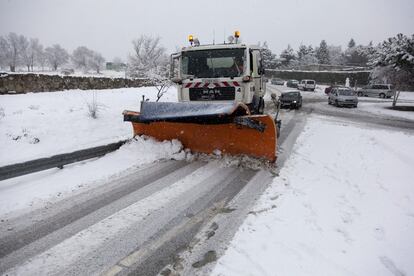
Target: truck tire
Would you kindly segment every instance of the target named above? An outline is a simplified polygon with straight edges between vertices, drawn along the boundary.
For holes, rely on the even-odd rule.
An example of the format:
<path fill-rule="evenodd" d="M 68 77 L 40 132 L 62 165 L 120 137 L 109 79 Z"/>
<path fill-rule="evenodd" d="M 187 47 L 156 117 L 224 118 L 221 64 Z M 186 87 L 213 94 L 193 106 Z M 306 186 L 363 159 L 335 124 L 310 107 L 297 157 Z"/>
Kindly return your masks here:
<path fill-rule="evenodd" d="M 358 94 L 358 97 L 362 97 L 363 95 L 363 93 L 362 92 L 358 92 L 357 96 Z"/>

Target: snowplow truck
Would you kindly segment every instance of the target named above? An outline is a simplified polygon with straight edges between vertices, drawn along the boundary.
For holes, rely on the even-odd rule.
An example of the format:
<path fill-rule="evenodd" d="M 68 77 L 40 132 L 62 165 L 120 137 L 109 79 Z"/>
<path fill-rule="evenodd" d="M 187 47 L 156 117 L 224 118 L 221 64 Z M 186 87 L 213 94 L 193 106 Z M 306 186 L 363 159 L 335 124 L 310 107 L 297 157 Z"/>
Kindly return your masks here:
<path fill-rule="evenodd" d="M 178 102 L 155 102 L 141 101 L 141 112 L 129 111 L 124 111 L 124 121 L 132 122 L 135 135 L 144 135 L 153 137 L 159 140 L 169 140 L 176 139 L 180 140 L 184 147 L 196 152 L 205 153 L 218 153 L 236 155 L 244 154 L 259 158 L 264 158 L 273 163 L 276 159 L 277 131 L 274 119 L 268 115 L 264 115 L 264 98 L 265 90 L 264 71 L 261 60 L 261 51 L 260 47 L 237 43 L 240 34 L 236 32 L 230 43 L 207 45 L 200 45 L 197 40 L 189 36 L 190 47 L 182 47 L 180 52 L 171 55 L 171 80 L 177 85 Z"/>

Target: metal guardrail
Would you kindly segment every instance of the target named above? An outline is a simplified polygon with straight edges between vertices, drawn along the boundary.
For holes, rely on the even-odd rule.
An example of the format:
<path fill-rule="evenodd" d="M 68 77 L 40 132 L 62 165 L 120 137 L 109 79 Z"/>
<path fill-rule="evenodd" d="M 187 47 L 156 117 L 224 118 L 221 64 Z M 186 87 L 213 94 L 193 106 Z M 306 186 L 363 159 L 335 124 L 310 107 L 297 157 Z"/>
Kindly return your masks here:
<path fill-rule="evenodd" d="M 102 156 L 108 153 L 116 150 L 120 148 L 126 141 L 121 141 L 109 144 L 102 146 L 93 147 L 69 153 L 56 155 L 51 157 L 43 158 L 38 159 L 16 164 L 9 165 L 0 167 L 0 181 L 3 180 L 28 174 L 57 167 L 61 169 L 65 165 L 85 160 Z"/>

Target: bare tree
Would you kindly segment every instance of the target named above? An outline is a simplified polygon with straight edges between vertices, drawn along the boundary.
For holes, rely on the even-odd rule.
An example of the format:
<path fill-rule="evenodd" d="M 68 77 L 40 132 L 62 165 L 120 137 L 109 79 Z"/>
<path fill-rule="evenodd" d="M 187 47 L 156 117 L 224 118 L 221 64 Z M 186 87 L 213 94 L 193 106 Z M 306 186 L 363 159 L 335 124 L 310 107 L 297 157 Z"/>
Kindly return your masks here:
<path fill-rule="evenodd" d="M 92 50 L 91 50 L 84 46 L 80 46 L 73 51 L 71 58 L 73 63 L 76 68 L 81 69 L 85 72 L 86 72 L 90 69 L 92 69 L 99 73 L 104 64 L 105 60 L 101 54 Z"/>
<path fill-rule="evenodd" d="M 2 64 L 9 66 L 11 72 L 15 72 L 17 65 L 18 67 L 19 61 L 19 49 L 20 51 L 19 42 L 19 36 L 14 33 L 10 33 L 4 37 L 0 37 L 0 57 Z"/>
<path fill-rule="evenodd" d="M 31 61 L 30 54 L 30 45 L 29 41 L 25 36 L 21 35 L 20 35 L 18 40 L 19 48 L 19 54 L 22 64 L 26 66 L 29 73 L 30 69 L 30 63 L 31 65 L 30 59 Z"/>
<path fill-rule="evenodd" d="M 104 64 L 105 60 L 101 54 L 96 52 L 93 52 L 91 56 L 89 58 L 88 63 L 89 67 L 95 70 L 97 72 L 95 73 L 100 73 L 100 71 Z"/>
<path fill-rule="evenodd" d="M 128 74 L 130 77 L 145 78 L 149 79 L 153 83 L 157 90 L 157 102 L 165 93 L 171 84 L 168 75 L 168 59 L 165 48 L 160 45 L 160 37 L 153 38 L 149 36 L 142 35 L 141 37 L 133 41 L 133 54 L 129 58 Z"/>
<path fill-rule="evenodd" d="M 54 71 L 55 71 L 59 68 L 58 67 L 68 62 L 69 58 L 69 55 L 66 50 L 62 48 L 59 44 L 56 44 L 51 47 L 47 47 L 45 50 L 46 55 L 47 59 L 48 62 Z"/>
<path fill-rule="evenodd" d="M 88 61 L 93 53 L 93 51 L 84 46 L 79 46 L 81 47 L 77 47 L 73 52 L 71 58 L 73 65 L 78 69 L 80 69 L 84 71 L 85 72 L 87 72 L 89 68 L 87 67 L 89 66 Z"/>
<path fill-rule="evenodd" d="M 31 70 L 32 71 L 34 70 L 34 66 L 39 60 L 39 56 L 42 55 L 43 49 L 43 44 L 42 46 L 37 38 L 32 38 L 30 39 L 29 48 L 29 62 Z"/>
<path fill-rule="evenodd" d="M 42 71 L 44 71 L 44 67 L 45 67 L 48 61 L 46 53 L 43 49 L 43 46 L 40 46 L 38 50 L 35 58 L 36 58 L 35 62 L 39 65 Z"/>

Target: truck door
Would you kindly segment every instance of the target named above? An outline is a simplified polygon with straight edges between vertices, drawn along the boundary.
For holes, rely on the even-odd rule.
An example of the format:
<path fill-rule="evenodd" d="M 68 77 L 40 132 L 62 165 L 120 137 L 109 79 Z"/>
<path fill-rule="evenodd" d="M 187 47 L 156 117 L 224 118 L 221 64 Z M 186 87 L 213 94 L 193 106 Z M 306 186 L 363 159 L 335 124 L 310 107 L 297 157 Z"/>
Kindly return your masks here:
<path fill-rule="evenodd" d="M 250 53 L 251 58 L 252 68 L 252 76 L 254 84 L 254 94 L 262 94 L 264 90 L 263 87 L 264 84 L 262 80 L 262 66 L 261 55 L 259 50 L 253 49 L 255 50 L 251 50 L 251 55 Z"/>

